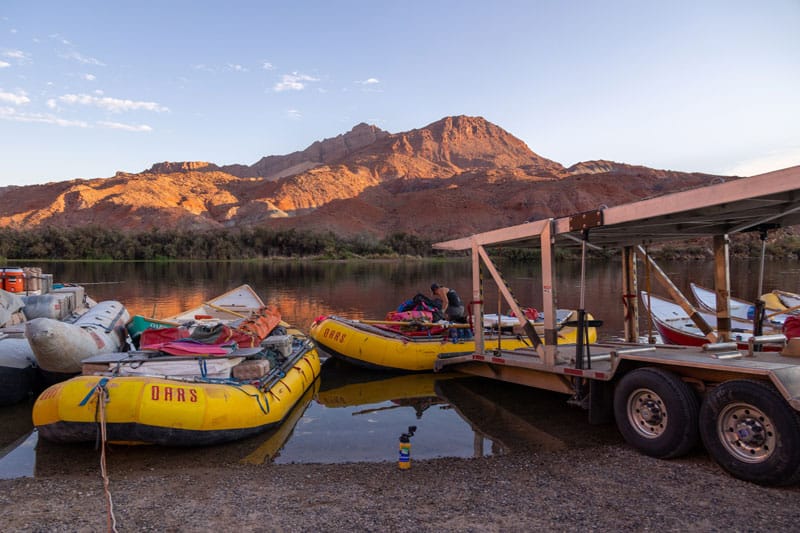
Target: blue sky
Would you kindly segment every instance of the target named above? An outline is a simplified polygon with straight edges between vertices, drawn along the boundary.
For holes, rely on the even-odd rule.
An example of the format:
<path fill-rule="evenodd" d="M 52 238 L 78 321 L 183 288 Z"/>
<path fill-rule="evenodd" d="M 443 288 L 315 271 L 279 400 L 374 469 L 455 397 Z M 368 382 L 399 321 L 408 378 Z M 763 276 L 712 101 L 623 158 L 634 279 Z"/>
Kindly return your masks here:
<path fill-rule="evenodd" d="M 393 133 L 419 128 L 449 115 L 481 116 L 521 138 L 534 152 L 568 166 L 584 160 L 604 159 L 674 170 L 750 175 L 800 163 L 800 1 L 508 1 L 438 0 L 396 2 L 340 0 L 314 1 L 65 1 L 5 0 L 0 4 L 0 186 L 112 176 L 116 171 L 139 172 L 162 160 L 252 164 L 263 156 L 287 154 L 366 122 Z"/>

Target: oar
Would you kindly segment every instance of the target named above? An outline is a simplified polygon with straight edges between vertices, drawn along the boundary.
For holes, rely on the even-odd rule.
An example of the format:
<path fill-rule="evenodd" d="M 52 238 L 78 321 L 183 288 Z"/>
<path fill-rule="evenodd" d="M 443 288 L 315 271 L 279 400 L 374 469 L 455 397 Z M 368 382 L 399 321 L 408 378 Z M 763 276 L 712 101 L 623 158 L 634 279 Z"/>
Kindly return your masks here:
<path fill-rule="evenodd" d="M 455 323 L 442 324 L 433 322 L 423 321 L 418 322 L 414 321 L 400 321 L 378 320 L 368 320 L 354 320 L 357 322 L 373 325 L 388 325 L 411 326 L 435 327 L 437 326 L 445 328 L 470 328 L 470 324 L 453 324 Z"/>
<path fill-rule="evenodd" d="M 207 302 L 202 305 L 206 305 L 214 309 L 223 312 L 229 313 L 240 318 L 247 318 L 247 316 L 245 315 L 229 309 L 223 308 L 225 307 L 218 306 L 209 302 Z"/>

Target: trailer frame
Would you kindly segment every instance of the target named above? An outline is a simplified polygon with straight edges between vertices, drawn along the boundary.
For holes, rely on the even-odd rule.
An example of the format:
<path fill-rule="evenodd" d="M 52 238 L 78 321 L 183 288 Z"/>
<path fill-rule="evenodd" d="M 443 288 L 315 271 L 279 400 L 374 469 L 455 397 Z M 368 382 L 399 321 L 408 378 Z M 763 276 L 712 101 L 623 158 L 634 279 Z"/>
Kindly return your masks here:
<path fill-rule="evenodd" d="M 532 341 L 532 348 L 511 351 L 487 346 L 481 328 L 475 328 L 475 352 L 437 359 L 435 370 L 451 370 L 568 394 L 571 402 L 588 410 L 590 423 L 614 420 L 627 441 L 644 453 L 666 459 L 684 454 L 701 439 L 714 459 L 732 475 L 756 483 L 780 485 L 800 482 L 800 358 L 759 350 L 767 343 L 787 343 L 780 334 L 754 338 L 749 350 L 731 350 L 729 235 L 745 231 L 761 231 L 800 224 L 800 166 L 746 178 L 738 178 L 631 203 L 558 218 L 543 219 L 433 244 L 435 250 L 470 251 L 472 266 L 472 312 L 477 324 L 483 323 L 482 268 L 488 272 L 516 317 L 526 316 L 487 250 L 496 246 L 538 247 L 541 252 L 541 285 L 545 319 L 543 340 L 525 320 L 520 324 Z M 555 320 L 557 306 L 555 249 L 561 246 L 582 248 L 580 317 L 584 316 L 584 290 L 587 248 L 620 249 L 622 262 L 622 295 L 620 306 L 624 314 L 624 341 L 559 345 Z M 717 329 L 712 329 L 651 258 L 647 248 L 653 244 L 701 237 L 713 238 L 717 303 Z M 644 265 L 704 332 L 709 342 L 701 348 L 640 343 L 637 262 Z"/>

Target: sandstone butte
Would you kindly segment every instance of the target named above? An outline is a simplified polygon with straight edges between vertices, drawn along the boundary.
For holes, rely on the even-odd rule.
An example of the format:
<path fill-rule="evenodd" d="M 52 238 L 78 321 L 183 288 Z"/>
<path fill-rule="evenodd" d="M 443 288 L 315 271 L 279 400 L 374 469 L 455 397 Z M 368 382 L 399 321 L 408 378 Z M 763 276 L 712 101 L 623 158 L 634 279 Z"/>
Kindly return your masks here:
<path fill-rule="evenodd" d="M 332 231 L 341 236 L 370 235 L 381 237 L 400 231 L 432 239 L 447 239 L 552 216 L 563 216 L 709 184 L 721 176 L 663 170 L 601 160 L 581 162 L 568 168 L 534 153 L 524 142 L 481 117 L 457 116 L 445 118 L 421 128 L 393 134 L 362 122 L 346 133 L 311 144 L 307 149 L 286 155 L 264 157 L 250 166 L 238 164 L 224 166 L 203 162 L 162 162 L 140 173 L 118 172 L 112 177 L 0 188 L 0 227 L 27 229 L 49 226 L 69 228 L 97 226 L 133 231 L 144 231 L 166 227 L 193 230 L 261 226 L 282 230 Z"/>

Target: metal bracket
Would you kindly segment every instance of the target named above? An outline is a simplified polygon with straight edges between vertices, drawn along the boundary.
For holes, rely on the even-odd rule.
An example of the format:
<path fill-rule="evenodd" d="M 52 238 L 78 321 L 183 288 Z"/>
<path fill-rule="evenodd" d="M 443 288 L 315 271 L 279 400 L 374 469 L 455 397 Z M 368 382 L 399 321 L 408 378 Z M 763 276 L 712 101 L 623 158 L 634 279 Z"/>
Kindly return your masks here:
<path fill-rule="evenodd" d="M 569 227 L 570 231 L 576 231 L 588 229 L 594 227 L 599 227 L 603 225 L 603 209 L 598 209 L 600 210 L 588 211 L 574 215 L 569 218 Z"/>

